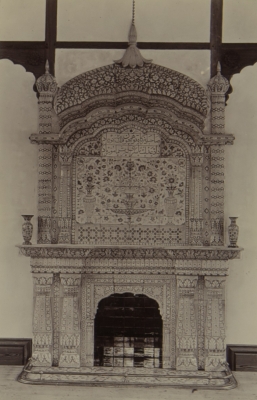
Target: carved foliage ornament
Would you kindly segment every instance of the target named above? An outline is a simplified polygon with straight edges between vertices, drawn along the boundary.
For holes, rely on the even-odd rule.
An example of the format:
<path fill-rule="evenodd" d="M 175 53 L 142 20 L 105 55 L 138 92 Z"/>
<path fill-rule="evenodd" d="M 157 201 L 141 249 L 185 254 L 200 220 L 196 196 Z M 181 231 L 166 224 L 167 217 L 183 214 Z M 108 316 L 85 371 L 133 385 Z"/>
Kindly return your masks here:
<path fill-rule="evenodd" d="M 147 94 L 162 95 L 175 99 L 179 103 L 186 107 L 193 109 L 203 116 L 207 116 L 208 102 L 204 88 L 198 83 L 192 79 L 182 74 L 172 70 L 152 64 L 146 64 L 140 70 L 134 69 L 125 69 L 116 64 L 103 67 L 82 74 L 72 79 L 62 86 L 57 96 L 55 105 L 57 114 L 61 113 L 67 109 L 83 103 L 85 101 L 90 98 L 101 95 L 112 94 L 130 90 L 139 90 Z"/>

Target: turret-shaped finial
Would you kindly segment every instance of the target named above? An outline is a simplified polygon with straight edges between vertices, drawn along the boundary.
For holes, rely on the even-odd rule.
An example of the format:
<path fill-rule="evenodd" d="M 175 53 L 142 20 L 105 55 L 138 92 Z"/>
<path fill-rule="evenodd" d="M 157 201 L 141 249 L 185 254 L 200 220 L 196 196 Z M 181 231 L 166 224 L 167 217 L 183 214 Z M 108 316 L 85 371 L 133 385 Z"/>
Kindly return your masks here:
<path fill-rule="evenodd" d="M 213 77 L 211 79 L 208 84 L 208 88 L 210 92 L 211 98 L 211 133 L 216 135 L 217 134 L 225 134 L 225 95 L 229 87 L 229 81 L 225 77 L 221 75 L 221 65 L 218 61 L 217 68 L 217 74 Z"/>
<path fill-rule="evenodd" d="M 146 60 L 141 54 L 138 48 L 137 47 L 137 33 L 135 25 L 135 0 L 133 0 L 132 15 L 132 21 L 130 29 L 128 38 L 128 42 L 129 46 L 126 51 L 122 58 L 120 60 L 116 60 L 113 62 L 122 64 L 123 67 L 129 67 L 133 68 L 138 67 L 143 67 L 145 62 L 146 63 L 150 63 L 153 61 L 151 60 Z"/>
<path fill-rule="evenodd" d="M 227 79 L 223 76 L 221 74 L 221 65 L 219 61 L 217 64 L 217 74 L 209 81 L 208 86 L 209 90 L 213 93 L 216 93 L 225 95 L 229 87 L 229 83 Z"/>
<path fill-rule="evenodd" d="M 55 78 L 50 74 L 49 69 L 50 69 L 48 60 L 46 60 L 45 67 L 45 74 L 44 74 L 38 78 L 38 79 L 36 82 L 37 89 L 39 93 L 45 92 L 53 94 L 55 94 L 57 90 L 57 84 Z"/>

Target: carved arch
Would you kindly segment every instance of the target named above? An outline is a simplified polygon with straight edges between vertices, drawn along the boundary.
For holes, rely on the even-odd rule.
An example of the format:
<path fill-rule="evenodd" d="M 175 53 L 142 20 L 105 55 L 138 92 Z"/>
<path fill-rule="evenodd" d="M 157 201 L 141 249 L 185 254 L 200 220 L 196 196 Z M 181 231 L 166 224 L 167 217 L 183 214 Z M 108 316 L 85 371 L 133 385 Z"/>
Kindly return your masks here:
<path fill-rule="evenodd" d="M 133 125 L 139 127 L 144 130 L 153 131 L 161 133 L 168 141 L 175 139 L 181 139 L 181 143 L 184 142 L 184 146 L 186 146 L 188 154 L 197 147 L 197 139 L 193 136 L 189 129 L 185 129 L 184 126 L 182 130 L 161 119 L 157 117 L 150 118 L 146 119 L 141 117 L 137 115 L 129 115 L 119 119 L 113 118 L 106 118 L 99 121 L 92 126 L 88 129 L 84 128 L 77 131 L 71 135 L 66 143 L 66 147 L 73 151 L 73 147 L 82 137 L 86 139 L 87 138 L 89 139 L 95 137 L 97 134 L 105 129 L 111 129 L 115 131 L 123 126 Z"/>
<path fill-rule="evenodd" d="M 100 301 L 107 297 L 115 293 L 118 294 L 122 294 L 128 292 L 134 294 L 134 295 L 139 294 L 143 294 L 156 301 L 159 307 L 160 314 L 164 322 L 167 320 L 167 311 L 164 297 L 165 295 L 165 288 L 164 284 L 156 285 L 157 284 L 151 285 L 143 285 L 139 283 L 127 284 L 118 283 L 114 285 L 102 285 L 104 284 L 99 285 L 95 284 L 94 289 L 94 301 L 91 318 L 94 319 L 98 309 L 98 305 Z"/>
<path fill-rule="evenodd" d="M 95 140 L 99 139 L 103 133 L 110 132 L 115 132 L 122 133 L 129 128 L 135 128 L 142 132 L 142 133 L 147 134 L 148 129 L 142 124 L 138 123 L 131 123 L 127 122 L 118 127 L 114 125 L 111 125 L 99 128 L 95 133 L 94 137 L 90 139 Z M 187 156 L 191 155 L 192 150 L 188 144 L 181 137 L 177 136 L 173 137 L 169 137 L 167 132 L 163 128 L 157 127 L 159 128 L 151 128 L 151 132 L 160 135 L 161 139 L 163 139 L 176 144 L 181 147 Z M 69 151 L 71 153 L 75 156 L 79 154 L 79 151 L 85 142 L 89 142 L 88 138 L 82 136 L 76 141 Z"/>

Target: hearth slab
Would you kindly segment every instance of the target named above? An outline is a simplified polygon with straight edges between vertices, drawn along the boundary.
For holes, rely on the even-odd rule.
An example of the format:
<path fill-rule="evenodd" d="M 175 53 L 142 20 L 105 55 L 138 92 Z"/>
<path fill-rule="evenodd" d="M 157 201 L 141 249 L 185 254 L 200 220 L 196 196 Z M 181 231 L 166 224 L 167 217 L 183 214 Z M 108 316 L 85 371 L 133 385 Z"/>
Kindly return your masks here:
<path fill-rule="evenodd" d="M 55 385 L 105 386 L 133 386 L 169 387 L 207 389 L 231 389 L 237 387 L 237 382 L 229 368 L 225 372 L 187 371 L 178 371 L 166 369 L 135 368 L 131 367 L 125 368 L 113 367 L 92 367 L 70 368 L 46 367 L 33 367 L 29 362 L 18 377 L 18 381 L 22 383 L 46 385 L 46 384 Z"/>

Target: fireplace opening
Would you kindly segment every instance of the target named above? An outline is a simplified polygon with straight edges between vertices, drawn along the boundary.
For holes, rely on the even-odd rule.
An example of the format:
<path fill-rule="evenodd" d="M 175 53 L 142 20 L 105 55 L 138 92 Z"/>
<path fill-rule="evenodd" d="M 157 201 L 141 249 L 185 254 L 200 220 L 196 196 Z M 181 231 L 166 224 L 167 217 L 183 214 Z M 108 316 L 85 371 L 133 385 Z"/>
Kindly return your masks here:
<path fill-rule="evenodd" d="M 135 295 L 131 293 L 125 293 L 121 294 L 114 294 L 100 301 L 95 319 L 94 356 L 94 366 L 117 367 L 135 367 L 158 368 L 162 368 L 162 319 L 159 310 L 158 302 L 142 294 Z"/>

